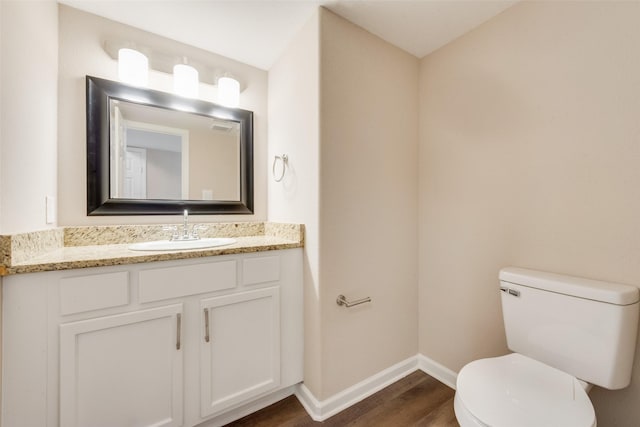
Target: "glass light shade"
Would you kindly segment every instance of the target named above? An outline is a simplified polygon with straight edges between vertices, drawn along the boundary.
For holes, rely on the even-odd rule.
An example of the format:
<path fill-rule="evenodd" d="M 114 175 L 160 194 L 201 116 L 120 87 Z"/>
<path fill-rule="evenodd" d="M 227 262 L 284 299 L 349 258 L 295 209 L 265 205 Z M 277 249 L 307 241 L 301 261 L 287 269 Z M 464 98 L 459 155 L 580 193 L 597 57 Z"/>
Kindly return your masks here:
<path fill-rule="evenodd" d="M 237 107 L 239 103 L 240 85 L 238 81 L 232 78 L 228 77 L 222 77 L 218 79 L 218 102 L 225 106 L 232 107 Z"/>
<path fill-rule="evenodd" d="M 123 48 L 118 50 L 118 72 L 119 80 L 125 83 L 138 86 L 148 86 L 148 60 L 146 56 L 140 52 L 129 48 Z"/>
<path fill-rule="evenodd" d="M 182 64 L 176 64 L 173 69 L 173 74 L 174 92 L 179 95 L 192 98 L 198 98 L 198 85 L 199 87 L 198 71 L 194 68 L 188 65 Z"/>

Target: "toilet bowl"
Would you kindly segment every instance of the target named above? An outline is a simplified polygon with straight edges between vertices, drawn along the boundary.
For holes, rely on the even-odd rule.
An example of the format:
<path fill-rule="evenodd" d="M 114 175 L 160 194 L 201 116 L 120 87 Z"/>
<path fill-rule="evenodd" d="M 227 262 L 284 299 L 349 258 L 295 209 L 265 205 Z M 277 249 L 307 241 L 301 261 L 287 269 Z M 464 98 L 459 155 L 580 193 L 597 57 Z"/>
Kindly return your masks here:
<path fill-rule="evenodd" d="M 456 417 L 462 427 L 596 427 L 595 411 L 586 391 L 590 383 L 613 390 L 629 386 L 634 357 L 640 308 L 640 292 L 636 286 L 597 281 L 519 268 L 509 267 L 501 270 L 499 275 L 502 311 L 508 347 L 513 353 L 503 356 L 477 360 L 469 363 L 458 373 L 454 407 Z"/>
<path fill-rule="evenodd" d="M 554 427 L 596 427 L 596 419 L 594 409 L 585 390 L 587 384 L 566 373 L 520 354 L 514 353 L 505 356 L 477 360 L 465 366 L 458 375 L 454 406 L 455 414 L 461 427 Z"/>

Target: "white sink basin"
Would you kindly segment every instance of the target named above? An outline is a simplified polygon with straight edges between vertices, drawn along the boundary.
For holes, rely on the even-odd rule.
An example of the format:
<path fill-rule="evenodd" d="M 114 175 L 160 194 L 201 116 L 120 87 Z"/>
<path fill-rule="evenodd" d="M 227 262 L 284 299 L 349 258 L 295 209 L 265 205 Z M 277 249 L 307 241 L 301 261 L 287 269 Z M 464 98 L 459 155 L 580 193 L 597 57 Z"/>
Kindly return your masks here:
<path fill-rule="evenodd" d="M 137 243 L 130 245 L 128 249 L 136 251 L 171 251 L 178 250 L 201 249 L 228 245 L 236 243 L 236 239 L 230 238 L 203 238 L 196 240 L 172 240 L 163 240 Z"/>

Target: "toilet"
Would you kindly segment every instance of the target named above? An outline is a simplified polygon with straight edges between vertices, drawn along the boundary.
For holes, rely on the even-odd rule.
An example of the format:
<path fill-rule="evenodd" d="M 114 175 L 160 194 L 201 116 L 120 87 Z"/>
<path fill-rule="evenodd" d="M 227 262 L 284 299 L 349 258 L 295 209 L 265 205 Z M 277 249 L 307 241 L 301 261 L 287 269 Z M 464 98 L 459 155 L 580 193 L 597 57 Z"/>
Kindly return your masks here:
<path fill-rule="evenodd" d="M 476 360 L 464 366 L 457 376 L 454 409 L 460 427 L 593 427 L 597 425 L 595 411 L 587 393 L 593 384 L 612 390 L 626 388 L 630 384 L 637 334 L 640 299 L 638 288 L 634 286 L 591 280 L 513 267 L 501 269 L 499 274 L 502 308 L 508 347 L 513 353 L 498 357 Z"/>

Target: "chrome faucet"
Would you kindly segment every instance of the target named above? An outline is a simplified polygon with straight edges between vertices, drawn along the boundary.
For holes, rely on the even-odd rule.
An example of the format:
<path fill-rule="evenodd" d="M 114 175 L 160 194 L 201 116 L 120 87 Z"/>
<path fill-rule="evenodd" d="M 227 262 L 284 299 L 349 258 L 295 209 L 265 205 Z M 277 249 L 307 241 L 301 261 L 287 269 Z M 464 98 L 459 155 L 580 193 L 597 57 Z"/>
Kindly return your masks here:
<path fill-rule="evenodd" d="M 190 235 L 188 225 L 188 210 L 184 208 L 183 215 L 183 232 L 182 239 L 185 240 L 189 240 L 191 236 Z"/>
<path fill-rule="evenodd" d="M 171 241 L 183 241 L 198 240 L 201 238 L 198 234 L 199 230 L 206 230 L 208 227 L 202 224 L 196 224 L 192 226 L 190 231 L 188 220 L 188 210 L 185 209 L 183 212 L 183 216 L 182 235 L 178 231 L 178 226 L 176 225 L 164 226 L 163 229 L 168 231 L 172 231 Z"/>

